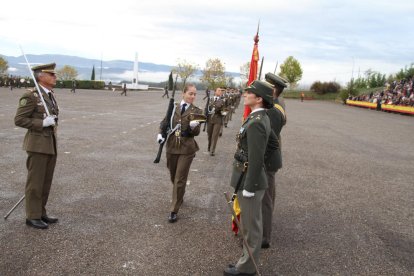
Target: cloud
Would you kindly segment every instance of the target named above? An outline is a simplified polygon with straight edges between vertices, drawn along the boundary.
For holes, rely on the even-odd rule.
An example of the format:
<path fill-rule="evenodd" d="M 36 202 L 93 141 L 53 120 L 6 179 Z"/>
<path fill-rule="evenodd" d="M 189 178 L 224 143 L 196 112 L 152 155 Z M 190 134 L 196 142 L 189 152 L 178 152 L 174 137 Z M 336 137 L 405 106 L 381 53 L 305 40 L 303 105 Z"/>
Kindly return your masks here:
<path fill-rule="evenodd" d="M 240 65 L 250 60 L 254 36 L 259 18 L 261 23 L 259 49 L 260 55 L 265 57 L 265 64 L 272 72 L 277 61 L 281 62 L 291 54 L 302 63 L 304 70 L 304 79 L 314 77 L 319 69 L 319 76 L 333 77 L 346 79 L 352 60 L 359 62 L 358 66 L 365 68 L 372 65 L 379 66 L 376 70 L 384 72 L 392 68 L 400 68 L 414 60 L 414 43 L 411 38 L 414 8 L 412 1 L 395 0 L 391 3 L 385 0 L 345 1 L 334 0 L 330 1 L 318 0 L 267 1 L 263 0 L 251 1 L 224 1 L 212 0 L 205 2 L 184 0 L 176 1 L 123 0 L 116 3 L 73 0 L 67 5 L 58 7 L 54 1 L 46 0 L 40 5 L 36 1 L 22 0 L 20 4 L 26 8 L 21 9 L 18 16 L 8 11 L 15 9 L 15 3 L 7 1 L 1 5 L 0 16 L 3 26 L 0 38 L 2 54 L 11 55 L 20 55 L 17 45 L 22 43 L 27 53 L 40 54 L 65 54 L 98 59 L 111 60 L 120 59 L 129 60 L 137 50 L 141 61 L 162 64 L 174 65 L 180 57 L 203 67 L 208 58 L 220 58 L 225 64 L 226 70 L 238 72 Z"/>
<path fill-rule="evenodd" d="M 170 73 L 171 72 L 143 72 L 139 71 L 138 77 L 138 81 L 155 82 L 162 82 L 167 80 Z M 124 80 L 130 81 L 133 77 L 133 71 L 131 70 L 127 70 L 123 72 L 118 74 L 116 73 L 108 74 L 107 72 L 104 76 L 106 79 L 106 81 L 113 80 L 119 81 Z"/>

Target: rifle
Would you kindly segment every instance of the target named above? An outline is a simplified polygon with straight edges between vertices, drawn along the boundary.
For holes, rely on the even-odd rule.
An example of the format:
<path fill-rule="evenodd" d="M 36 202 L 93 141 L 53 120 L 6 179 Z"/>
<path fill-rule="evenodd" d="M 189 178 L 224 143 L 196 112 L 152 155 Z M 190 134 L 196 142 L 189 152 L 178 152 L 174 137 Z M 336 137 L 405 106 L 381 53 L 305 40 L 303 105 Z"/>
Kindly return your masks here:
<path fill-rule="evenodd" d="M 204 132 L 206 131 L 206 127 L 208 123 L 209 109 L 210 99 L 210 95 L 208 95 L 207 100 L 204 111 L 204 115 L 205 115 L 207 119 L 204 124 L 203 131 Z"/>
<path fill-rule="evenodd" d="M 259 81 L 261 79 L 262 71 L 263 64 L 264 58 L 264 57 L 263 55 L 261 63 L 260 68 L 258 79 Z"/>
<path fill-rule="evenodd" d="M 173 89 L 172 96 L 169 101 L 169 102 L 166 115 L 167 121 L 166 123 L 161 125 L 161 134 L 164 139 L 164 141 L 159 145 L 159 149 L 156 158 L 153 163 L 159 163 L 164 145 L 167 141 L 169 135 L 170 127 L 170 122 L 173 115 L 174 103 L 174 99 L 178 75 L 176 75 L 175 82 Z"/>
<path fill-rule="evenodd" d="M 278 61 L 277 61 L 274 72 L 275 75 L 276 73 L 276 72 L 278 65 Z"/>

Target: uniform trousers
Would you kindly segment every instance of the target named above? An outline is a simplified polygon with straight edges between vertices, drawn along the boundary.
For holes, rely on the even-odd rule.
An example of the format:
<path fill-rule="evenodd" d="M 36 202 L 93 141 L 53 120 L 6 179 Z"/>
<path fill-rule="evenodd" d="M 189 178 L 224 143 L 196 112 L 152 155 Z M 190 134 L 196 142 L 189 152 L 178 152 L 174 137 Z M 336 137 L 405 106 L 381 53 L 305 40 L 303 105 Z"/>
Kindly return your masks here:
<path fill-rule="evenodd" d="M 57 157 L 56 153 L 55 155 L 31 152 L 27 152 L 28 156 L 26 165 L 28 173 L 25 191 L 25 195 L 26 215 L 27 219 L 39 219 L 43 216 L 47 215 L 45 207 L 47 203 L 53 177 Z"/>
<path fill-rule="evenodd" d="M 276 191 L 275 182 L 275 177 L 276 171 L 270 172 L 272 171 L 266 171 L 266 174 L 268 183 L 268 187 L 265 192 L 262 202 L 262 206 L 263 228 L 263 243 L 270 243 L 271 239 L 272 227 L 272 221 L 273 213 L 275 202 Z"/>
<path fill-rule="evenodd" d="M 229 113 L 231 112 L 230 110 L 226 116 L 224 116 L 224 125 L 227 126 L 229 119 Z"/>
<path fill-rule="evenodd" d="M 207 127 L 208 137 L 208 148 L 211 153 L 215 153 L 216 146 L 220 132 L 222 125 L 223 124 L 220 124 L 208 123 Z"/>
<path fill-rule="evenodd" d="M 262 201 L 265 191 L 266 190 L 259 190 L 255 192 L 255 196 L 249 198 L 243 197 L 241 190 L 237 194 L 240 206 L 241 212 L 240 222 L 243 229 L 244 237 L 246 239 L 247 243 L 251 249 L 254 259 L 257 265 L 259 264 L 259 254 L 261 249 L 262 237 L 263 226 L 262 219 Z M 253 262 L 248 253 L 247 249 L 243 243 L 243 255 L 238 261 L 236 265 L 236 269 L 240 272 L 245 273 L 253 273 L 256 271 Z"/>
<path fill-rule="evenodd" d="M 185 193 L 186 184 L 191 164 L 196 154 L 173 154 L 167 153 L 167 166 L 170 172 L 171 181 L 173 185 L 172 197 L 172 201 L 170 209 L 170 212 L 178 213 L 178 211 L 183 202 L 183 198 Z"/>

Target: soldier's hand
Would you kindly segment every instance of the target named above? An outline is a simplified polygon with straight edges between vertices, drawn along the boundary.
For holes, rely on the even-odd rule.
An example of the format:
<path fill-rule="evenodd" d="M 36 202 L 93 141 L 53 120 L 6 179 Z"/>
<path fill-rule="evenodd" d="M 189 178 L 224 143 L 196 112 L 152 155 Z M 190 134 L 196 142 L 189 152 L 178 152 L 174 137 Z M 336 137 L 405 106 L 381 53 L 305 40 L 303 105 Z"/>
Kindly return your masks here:
<path fill-rule="evenodd" d="M 160 145 L 161 144 L 165 141 L 165 137 L 164 139 L 161 134 L 158 134 L 157 137 L 157 141 Z"/>
<path fill-rule="evenodd" d="M 52 116 L 50 115 L 46 117 L 43 121 L 43 127 L 45 127 L 54 126 L 56 123 L 55 116 Z"/>
<path fill-rule="evenodd" d="M 194 128 L 200 125 L 200 122 L 196 121 L 190 121 L 190 125 L 189 123 L 191 129 L 195 129 Z"/>
<path fill-rule="evenodd" d="M 250 198 L 255 196 L 255 193 L 249 192 L 247 190 L 243 190 L 242 193 L 243 197 Z"/>

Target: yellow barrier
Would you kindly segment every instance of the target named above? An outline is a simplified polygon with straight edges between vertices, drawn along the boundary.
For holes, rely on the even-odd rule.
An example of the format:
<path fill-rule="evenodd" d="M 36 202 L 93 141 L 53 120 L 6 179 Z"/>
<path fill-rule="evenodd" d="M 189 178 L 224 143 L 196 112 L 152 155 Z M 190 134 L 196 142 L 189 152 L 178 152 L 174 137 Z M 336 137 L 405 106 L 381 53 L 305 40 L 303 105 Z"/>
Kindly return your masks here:
<path fill-rule="evenodd" d="M 382 110 L 385 110 L 395 112 L 403 113 L 408 114 L 413 114 L 414 116 L 414 107 L 406 106 L 392 105 L 386 104 L 382 104 L 381 107 Z"/>
<path fill-rule="evenodd" d="M 381 110 L 383 110 L 400 113 L 410 114 L 414 115 L 414 107 L 406 106 L 392 105 L 386 104 L 382 104 L 381 106 Z M 377 103 L 373 103 L 360 101 L 347 100 L 346 103 L 347 105 L 365 107 L 365 108 L 376 109 L 377 105 Z"/>
<path fill-rule="evenodd" d="M 345 102 L 349 105 L 358 106 L 369 108 L 376 109 L 377 105 L 378 104 L 374 103 L 359 101 L 348 100 Z"/>

